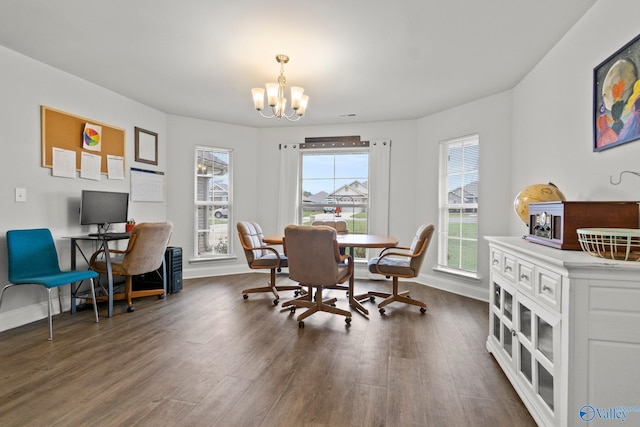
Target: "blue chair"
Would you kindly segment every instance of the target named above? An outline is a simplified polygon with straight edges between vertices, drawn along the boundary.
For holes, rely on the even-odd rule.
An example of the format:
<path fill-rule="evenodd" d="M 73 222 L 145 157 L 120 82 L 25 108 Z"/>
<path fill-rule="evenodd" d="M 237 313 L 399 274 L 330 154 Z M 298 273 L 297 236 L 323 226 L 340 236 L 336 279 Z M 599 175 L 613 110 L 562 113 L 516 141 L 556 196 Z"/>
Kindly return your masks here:
<path fill-rule="evenodd" d="M 50 229 L 42 229 L 13 230 L 7 231 L 8 278 L 10 283 L 0 291 L 0 306 L 2 302 L 2 297 L 6 289 L 12 286 L 34 284 L 43 286 L 48 291 L 48 304 L 49 340 L 53 339 L 52 329 L 51 290 L 64 285 L 91 279 L 91 292 L 96 322 L 99 322 L 97 308 L 95 301 L 94 278 L 98 277 L 98 273 L 90 270 L 78 271 L 60 271 L 58 257 L 54 241 Z M 60 312 L 63 312 L 59 290 L 58 294 L 60 307 Z"/>

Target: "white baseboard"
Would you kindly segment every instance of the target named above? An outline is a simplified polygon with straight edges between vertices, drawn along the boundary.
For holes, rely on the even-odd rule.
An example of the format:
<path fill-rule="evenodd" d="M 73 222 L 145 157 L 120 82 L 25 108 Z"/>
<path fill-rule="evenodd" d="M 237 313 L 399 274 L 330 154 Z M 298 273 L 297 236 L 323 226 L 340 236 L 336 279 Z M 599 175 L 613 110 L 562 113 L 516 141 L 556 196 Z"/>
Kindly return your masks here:
<path fill-rule="evenodd" d="M 439 275 L 421 274 L 415 279 L 418 283 L 453 293 L 474 299 L 486 302 L 489 302 L 489 289 L 482 286 L 480 282 L 477 284 L 466 283 L 463 279 L 456 280 L 455 278 L 443 277 Z"/>

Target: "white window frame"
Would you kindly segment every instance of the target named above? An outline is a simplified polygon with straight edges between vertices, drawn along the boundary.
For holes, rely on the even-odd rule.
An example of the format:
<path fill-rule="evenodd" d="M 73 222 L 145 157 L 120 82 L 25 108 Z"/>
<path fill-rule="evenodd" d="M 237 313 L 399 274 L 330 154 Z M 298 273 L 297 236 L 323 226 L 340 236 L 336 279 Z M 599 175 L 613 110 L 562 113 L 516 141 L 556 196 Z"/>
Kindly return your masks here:
<path fill-rule="evenodd" d="M 449 235 L 449 209 L 460 209 L 461 213 L 465 210 L 475 209 L 476 213 L 476 227 L 479 222 L 479 198 L 477 198 L 475 203 L 465 202 L 465 198 L 461 197 L 461 203 L 449 203 L 449 178 L 455 174 L 449 173 L 449 161 L 448 154 L 450 148 L 456 145 L 463 147 L 478 146 L 478 162 L 477 169 L 465 171 L 463 167 L 463 171 L 454 175 L 460 176 L 475 174 L 479 184 L 479 162 L 480 140 L 479 134 L 473 134 L 440 142 L 440 163 L 439 186 L 439 225 L 438 264 L 437 269 L 445 272 L 477 279 L 479 274 L 478 269 L 478 246 L 479 242 L 477 230 L 475 238 L 457 237 L 452 237 L 460 242 L 459 247 L 462 248 L 462 241 L 475 241 L 476 245 L 476 267 L 475 271 L 466 270 L 461 268 L 455 268 L 448 265 L 449 247 L 450 236 Z"/>
<path fill-rule="evenodd" d="M 233 207 L 233 184 L 232 180 L 233 174 L 233 149 L 207 146 L 196 146 L 194 152 L 194 215 L 193 236 L 194 260 L 199 261 L 217 259 L 224 259 L 233 258 L 233 241 L 232 219 Z M 209 175 L 199 173 L 201 166 L 199 163 L 198 153 L 204 150 L 214 152 L 222 152 L 226 153 L 228 157 L 227 168 L 228 181 L 227 188 L 227 200 L 223 201 L 215 201 L 215 197 L 210 200 L 198 200 L 198 192 L 199 188 L 198 184 L 198 180 Z M 200 237 L 201 233 L 206 233 L 211 231 L 199 227 L 198 209 L 204 206 L 209 206 L 213 208 L 227 206 L 227 254 L 217 254 L 213 251 L 200 253 Z"/>

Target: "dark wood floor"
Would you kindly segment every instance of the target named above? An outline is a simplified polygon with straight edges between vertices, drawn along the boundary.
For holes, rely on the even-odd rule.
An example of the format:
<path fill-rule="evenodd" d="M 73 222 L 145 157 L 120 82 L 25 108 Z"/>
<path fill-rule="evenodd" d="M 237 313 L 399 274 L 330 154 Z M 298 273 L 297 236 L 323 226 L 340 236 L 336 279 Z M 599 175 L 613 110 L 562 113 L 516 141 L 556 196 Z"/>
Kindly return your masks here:
<path fill-rule="evenodd" d="M 114 316 L 93 324 L 91 310 L 54 317 L 54 342 L 47 341 L 46 319 L 0 334 L 0 426 L 386 426 L 532 426 L 536 425 L 491 355 L 485 349 L 488 318 L 488 304 L 408 282 L 413 297 L 427 302 L 428 310 L 423 316 L 417 308 L 393 303 L 382 317 L 371 303 L 365 303 L 373 311 L 368 318 L 355 313 L 350 327 L 346 327 L 343 317 L 324 313 L 314 314 L 305 321 L 305 329 L 299 329 L 294 315 L 280 312 L 267 294 L 253 294 L 245 302 L 240 289 L 260 285 L 268 276 L 259 273 L 186 280 L 183 291 L 161 300 L 154 297 L 135 300 L 136 312 L 130 313 L 117 301 Z M 384 282 L 356 281 L 357 291 L 387 288 Z M 343 292 L 331 291 L 330 295 L 339 297 L 338 306 L 347 307 Z M 280 296 L 284 301 L 293 294 L 289 291 Z M 101 316 L 106 316 L 106 308 L 101 306 Z M 279 284 L 289 280 L 280 275 Z"/>

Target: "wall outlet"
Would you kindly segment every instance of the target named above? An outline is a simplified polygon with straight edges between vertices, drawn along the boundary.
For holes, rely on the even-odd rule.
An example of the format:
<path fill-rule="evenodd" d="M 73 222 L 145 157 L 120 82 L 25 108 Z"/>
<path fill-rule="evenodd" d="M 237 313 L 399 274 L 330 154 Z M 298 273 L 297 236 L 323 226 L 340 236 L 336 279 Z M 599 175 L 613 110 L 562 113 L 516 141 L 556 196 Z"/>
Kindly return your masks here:
<path fill-rule="evenodd" d="M 25 188 L 15 188 L 15 202 L 26 202 L 27 198 L 27 192 Z"/>

